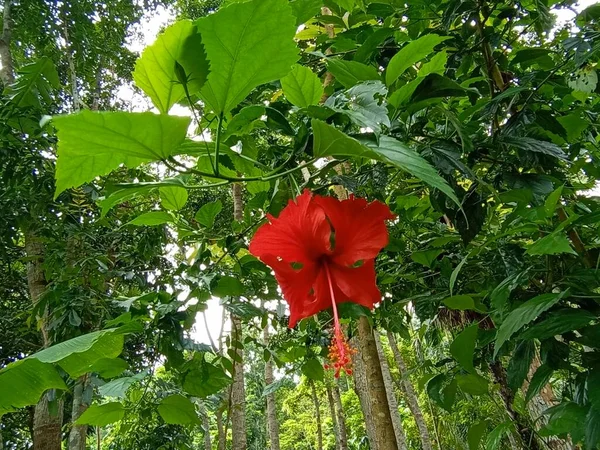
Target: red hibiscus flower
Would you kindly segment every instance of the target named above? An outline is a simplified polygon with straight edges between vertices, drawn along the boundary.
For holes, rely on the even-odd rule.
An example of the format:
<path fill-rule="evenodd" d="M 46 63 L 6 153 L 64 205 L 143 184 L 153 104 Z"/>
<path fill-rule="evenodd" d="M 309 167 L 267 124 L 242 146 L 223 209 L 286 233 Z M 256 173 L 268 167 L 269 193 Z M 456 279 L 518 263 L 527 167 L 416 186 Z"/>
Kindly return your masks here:
<path fill-rule="evenodd" d="M 395 217 L 386 205 L 378 201 L 369 203 L 364 199 L 351 197 L 347 200 L 341 201 L 331 197 L 321 197 L 306 190 L 294 201 L 290 200 L 288 204 L 281 212 L 278 218 L 268 215 L 268 222 L 258 229 L 250 244 L 249 251 L 272 268 L 291 311 L 289 326 L 294 327 L 298 321 L 331 307 L 334 315 L 334 342 L 330 353 L 338 376 L 341 369 L 349 373 L 350 358 L 348 345 L 344 340 L 337 315 L 337 303 L 351 301 L 372 309 L 382 298 L 376 284 L 375 257 L 388 242 L 388 234 L 385 221 Z"/>

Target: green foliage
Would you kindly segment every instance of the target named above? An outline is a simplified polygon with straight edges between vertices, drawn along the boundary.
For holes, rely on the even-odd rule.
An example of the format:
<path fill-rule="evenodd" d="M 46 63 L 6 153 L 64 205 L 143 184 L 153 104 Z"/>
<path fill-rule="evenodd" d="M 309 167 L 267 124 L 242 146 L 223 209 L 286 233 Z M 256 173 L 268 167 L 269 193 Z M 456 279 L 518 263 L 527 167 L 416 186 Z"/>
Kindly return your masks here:
<path fill-rule="evenodd" d="M 291 72 L 281 79 L 281 83 L 283 91 L 287 99 L 293 104 L 301 108 L 305 108 L 309 106 L 318 104 L 324 92 L 319 78 L 307 67 L 297 65 L 292 68 Z"/>

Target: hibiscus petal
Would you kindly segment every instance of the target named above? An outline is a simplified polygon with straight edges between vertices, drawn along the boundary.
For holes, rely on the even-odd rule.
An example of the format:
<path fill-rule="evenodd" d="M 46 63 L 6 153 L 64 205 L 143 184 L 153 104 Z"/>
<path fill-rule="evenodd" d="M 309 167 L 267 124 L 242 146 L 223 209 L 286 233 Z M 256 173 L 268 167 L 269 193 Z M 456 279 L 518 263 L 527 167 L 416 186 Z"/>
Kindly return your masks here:
<path fill-rule="evenodd" d="M 331 228 L 321 207 L 315 203 L 310 191 L 305 190 L 303 194 L 297 197 L 295 202 L 291 200 L 278 217 L 268 216 L 269 222 L 263 225 L 258 229 L 251 242 L 249 248 L 250 252 L 265 262 L 264 257 L 269 255 L 281 258 L 281 260 L 289 262 L 299 262 L 305 264 L 314 263 L 322 255 L 331 253 L 330 245 Z"/>
<path fill-rule="evenodd" d="M 335 244 L 332 258 L 335 263 L 344 266 L 350 266 L 361 260 L 373 259 L 388 242 L 388 233 L 385 222 L 395 217 L 391 212 L 388 206 L 378 201 L 368 202 L 364 199 L 351 197 L 350 199 L 340 201 L 332 197 L 325 197 L 315 196 L 315 202 L 323 208 L 334 229 L 335 235 Z"/>
<path fill-rule="evenodd" d="M 329 264 L 330 271 L 333 281 L 338 289 L 343 293 L 341 299 L 336 298 L 337 302 L 351 301 L 372 309 L 376 303 L 381 302 L 381 294 L 376 284 L 376 276 L 374 259 L 364 261 L 360 267 L 352 268 L 335 264 Z"/>
<path fill-rule="evenodd" d="M 279 260 L 275 257 L 268 255 L 264 257 L 264 262 L 274 270 L 275 276 L 282 291 L 284 298 L 288 304 L 290 309 L 290 314 L 289 327 L 293 328 L 299 320 L 310 316 L 319 311 L 313 288 L 320 270 L 316 264 L 306 264 L 300 269 L 295 269 L 288 263 Z"/>

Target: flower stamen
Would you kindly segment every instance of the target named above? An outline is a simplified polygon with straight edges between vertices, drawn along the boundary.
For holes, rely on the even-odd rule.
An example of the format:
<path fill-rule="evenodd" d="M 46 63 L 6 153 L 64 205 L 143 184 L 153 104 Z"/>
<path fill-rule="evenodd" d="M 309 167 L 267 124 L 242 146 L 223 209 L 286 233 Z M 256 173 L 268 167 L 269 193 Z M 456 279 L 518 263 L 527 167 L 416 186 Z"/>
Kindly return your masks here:
<path fill-rule="evenodd" d="M 328 281 L 332 305 L 334 320 L 334 336 L 329 349 L 328 359 L 332 362 L 332 367 L 335 371 L 334 376 L 338 379 L 342 370 L 348 375 L 352 375 L 352 364 L 351 355 L 355 354 L 357 351 L 350 346 L 345 337 L 340 325 L 334 291 L 330 271 L 327 263 L 323 264 Z M 326 369 L 330 367 L 329 365 L 325 365 Z"/>

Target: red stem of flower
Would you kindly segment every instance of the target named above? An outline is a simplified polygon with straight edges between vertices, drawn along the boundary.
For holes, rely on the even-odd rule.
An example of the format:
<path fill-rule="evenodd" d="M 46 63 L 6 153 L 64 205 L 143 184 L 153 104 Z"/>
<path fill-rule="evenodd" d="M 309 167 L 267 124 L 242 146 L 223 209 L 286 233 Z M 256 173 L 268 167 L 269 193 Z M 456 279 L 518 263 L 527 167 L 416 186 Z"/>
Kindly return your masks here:
<path fill-rule="evenodd" d="M 332 305 L 334 320 L 334 338 L 336 342 L 341 360 L 344 361 L 346 358 L 346 349 L 342 337 L 342 333 L 339 321 L 332 280 L 329 268 L 327 263 L 325 263 L 324 266 L 325 271 L 328 281 Z"/>

